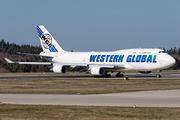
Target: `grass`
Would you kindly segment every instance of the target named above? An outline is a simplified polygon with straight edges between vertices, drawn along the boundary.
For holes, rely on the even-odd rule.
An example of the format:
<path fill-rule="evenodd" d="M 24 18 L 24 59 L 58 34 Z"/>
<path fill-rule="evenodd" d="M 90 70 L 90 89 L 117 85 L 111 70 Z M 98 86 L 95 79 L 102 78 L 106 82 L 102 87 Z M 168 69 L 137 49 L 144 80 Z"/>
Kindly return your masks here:
<path fill-rule="evenodd" d="M 70 106 L 50 105 L 26 105 L 6 104 L 2 104 L 4 105 L 0 105 L 0 119 L 6 120 L 6 119 L 10 120 L 19 119 L 23 120 L 24 119 L 28 120 L 29 119 L 33 120 L 44 119 L 48 119 L 69 120 L 89 120 L 93 119 L 102 120 L 123 120 L 127 119 L 134 120 L 171 120 L 169 119 L 175 120 L 180 119 L 180 108 L 161 108 L 141 107 L 137 108 L 129 107 L 109 107 L 89 106 Z"/>
<path fill-rule="evenodd" d="M 97 94 L 114 93 L 129 92 L 140 91 L 159 90 L 163 90 L 180 89 L 180 79 L 141 79 L 129 79 L 131 80 L 115 79 L 100 78 L 92 79 L 66 79 L 60 78 L 62 79 L 50 79 L 22 80 L 1 80 L 0 83 L 0 93 L 30 93 L 51 94 L 76 94 L 79 92 L 82 94 Z"/>

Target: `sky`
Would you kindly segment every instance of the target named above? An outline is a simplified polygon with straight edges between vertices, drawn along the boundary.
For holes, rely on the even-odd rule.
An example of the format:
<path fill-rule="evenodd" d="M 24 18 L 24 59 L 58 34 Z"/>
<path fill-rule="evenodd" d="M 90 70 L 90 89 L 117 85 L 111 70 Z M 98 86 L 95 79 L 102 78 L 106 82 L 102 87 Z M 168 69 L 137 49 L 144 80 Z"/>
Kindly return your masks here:
<path fill-rule="evenodd" d="M 36 28 L 37 25 L 44 25 L 51 34 L 64 50 L 69 51 L 73 50 L 74 51 L 112 51 L 133 48 L 155 48 L 164 47 L 167 49 L 174 47 L 180 48 L 180 0 L 2 0 L 0 5 L 0 39 L 4 39 L 6 42 L 20 44 L 18 45 L 26 44 L 39 46 L 40 42 Z"/>

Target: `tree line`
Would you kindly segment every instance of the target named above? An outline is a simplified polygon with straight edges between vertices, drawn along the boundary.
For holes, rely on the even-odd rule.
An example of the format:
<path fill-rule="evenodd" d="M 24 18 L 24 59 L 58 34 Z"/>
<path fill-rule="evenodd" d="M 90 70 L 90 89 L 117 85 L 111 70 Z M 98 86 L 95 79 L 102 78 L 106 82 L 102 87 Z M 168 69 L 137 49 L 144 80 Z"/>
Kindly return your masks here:
<path fill-rule="evenodd" d="M 27 57 L 27 55 L 17 55 L 17 51 L 18 52 L 26 53 L 39 54 L 42 50 L 41 46 L 24 45 L 18 45 L 14 43 L 5 42 L 3 38 L 0 42 L 0 53 L 4 53 L 10 55 L 15 55 L 15 59 L 17 57 L 18 59 L 18 56 L 22 56 L 24 58 L 20 60 L 23 61 L 30 62 L 34 61 L 32 62 L 47 62 L 46 60 L 42 59 L 38 58 L 40 57 L 33 56 Z M 0 69 L 4 68 L 5 69 L 10 72 L 48 72 L 49 70 L 47 66 L 39 65 L 25 65 L 13 64 L 9 64 L 3 59 L 5 58 L 1 58 L 0 63 Z"/>
<path fill-rule="evenodd" d="M 159 48 L 162 49 L 167 53 L 171 55 L 173 54 L 177 54 L 180 55 L 180 46 L 178 49 L 175 47 L 173 48 L 167 49 L 167 50 L 164 48 Z"/>
<path fill-rule="evenodd" d="M 18 52 L 26 53 L 39 54 L 42 50 L 41 46 L 37 46 L 27 45 L 17 45 L 14 43 L 5 42 L 3 38 L 0 42 L 0 52 L 7 53 L 11 55 L 16 54 Z"/>

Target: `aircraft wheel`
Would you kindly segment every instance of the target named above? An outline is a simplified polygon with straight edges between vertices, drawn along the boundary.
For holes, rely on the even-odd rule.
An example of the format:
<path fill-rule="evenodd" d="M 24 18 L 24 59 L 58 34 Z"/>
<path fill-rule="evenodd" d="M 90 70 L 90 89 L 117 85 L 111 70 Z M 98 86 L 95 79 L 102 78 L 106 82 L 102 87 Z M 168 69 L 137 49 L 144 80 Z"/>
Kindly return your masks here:
<path fill-rule="evenodd" d="M 104 77 L 111 77 L 111 74 L 105 74 Z"/>
<path fill-rule="evenodd" d="M 124 74 L 117 73 L 116 76 L 117 77 L 124 77 Z"/>
<path fill-rule="evenodd" d="M 111 77 L 111 74 L 108 74 L 108 77 Z"/>
<path fill-rule="evenodd" d="M 160 78 L 162 76 L 159 74 L 157 74 L 157 78 Z"/>

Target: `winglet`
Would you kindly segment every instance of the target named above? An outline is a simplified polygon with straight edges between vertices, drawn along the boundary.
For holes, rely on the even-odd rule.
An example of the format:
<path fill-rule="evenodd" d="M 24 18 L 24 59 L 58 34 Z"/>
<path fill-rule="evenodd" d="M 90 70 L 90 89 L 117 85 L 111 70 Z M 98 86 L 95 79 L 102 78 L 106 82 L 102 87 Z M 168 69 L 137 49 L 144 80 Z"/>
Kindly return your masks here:
<path fill-rule="evenodd" d="M 5 62 L 12 63 L 16 63 L 6 58 L 3 58 L 7 61 Z"/>

